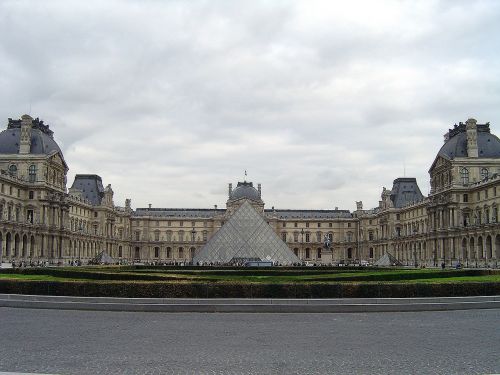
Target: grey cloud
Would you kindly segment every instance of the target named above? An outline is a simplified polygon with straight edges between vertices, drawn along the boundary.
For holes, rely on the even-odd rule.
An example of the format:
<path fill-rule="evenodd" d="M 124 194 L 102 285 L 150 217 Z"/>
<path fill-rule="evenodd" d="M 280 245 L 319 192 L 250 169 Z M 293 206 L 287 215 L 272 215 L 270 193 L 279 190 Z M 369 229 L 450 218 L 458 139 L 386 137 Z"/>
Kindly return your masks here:
<path fill-rule="evenodd" d="M 416 176 L 423 192 L 428 190 L 427 171 L 441 145 L 444 132 L 455 123 L 474 115 L 480 122 L 491 121 L 493 132 L 498 129 L 500 92 L 499 71 L 500 5 L 494 1 L 468 1 L 376 2 L 366 1 L 335 4 L 325 1 L 223 2 L 189 1 L 85 1 L 3 1 L 0 7 L 0 118 L 16 117 L 30 110 L 50 124 L 71 168 L 69 180 L 77 173 L 98 173 L 114 187 L 117 203 L 131 196 L 135 205 L 206 207 L 225 204 L 227 184 L 242 179 L 243 170 L 249 169 L 249 179 L 263 184 L 263 196 L 268 206 L 307 208 L 354 208 L 354 201 L 363 199 L 366 206 L 376 206 L 382 186 L 390 187 L 393 179 L 404 174 Z"/>

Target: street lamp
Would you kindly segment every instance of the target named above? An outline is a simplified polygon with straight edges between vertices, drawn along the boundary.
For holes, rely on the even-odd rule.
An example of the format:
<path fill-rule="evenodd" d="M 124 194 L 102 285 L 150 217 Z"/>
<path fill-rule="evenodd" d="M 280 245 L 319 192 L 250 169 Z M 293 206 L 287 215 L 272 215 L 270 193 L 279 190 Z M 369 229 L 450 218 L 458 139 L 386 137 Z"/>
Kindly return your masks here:
<path fill-rule="evenodd" d="M 194 254 L 195 250 L 194 245 L 196 231 L 195 230 L 193 226 L 191 233 L 192 234 L 191 238 L 192 246 L 190 251 L 191 255 L 191 262 L 193 265 Z"/>
<path fill-rule="evenodd" d="M 301 251 L 303 255 L 304 252 L 304 230 L 305 229 L 301 228 L 301 242 L 302 240 Z"/>
<path fill-rule="evenodd" d="M 418 266 L 418 264 L 416 254 L 416 236 L 418 231 L 416 227 L 413 228 L 413 233 L 415 238 L 414 239 L 415 241 L 413 245 L 414 263 L 414 267 L 417 268 Z"/>

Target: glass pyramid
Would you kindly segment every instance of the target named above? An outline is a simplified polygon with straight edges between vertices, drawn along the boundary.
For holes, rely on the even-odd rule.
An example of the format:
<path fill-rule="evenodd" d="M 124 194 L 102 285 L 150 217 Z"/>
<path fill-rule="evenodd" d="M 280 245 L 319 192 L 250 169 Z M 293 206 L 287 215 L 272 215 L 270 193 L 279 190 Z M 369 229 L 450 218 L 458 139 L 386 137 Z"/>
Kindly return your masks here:
<path fill-rule="evenodd" d="M 301 262 L 298 258 L 278 236 L 262 216 L 254 209 L 248 201 L 245 201 L 219 230 L 215 234 L 193 259 L 193 264 L 219 263 L 219 264 L 242 263 L 247 260 L 253 260 L 272 261 L 281 265 L 288 265 Z"/>

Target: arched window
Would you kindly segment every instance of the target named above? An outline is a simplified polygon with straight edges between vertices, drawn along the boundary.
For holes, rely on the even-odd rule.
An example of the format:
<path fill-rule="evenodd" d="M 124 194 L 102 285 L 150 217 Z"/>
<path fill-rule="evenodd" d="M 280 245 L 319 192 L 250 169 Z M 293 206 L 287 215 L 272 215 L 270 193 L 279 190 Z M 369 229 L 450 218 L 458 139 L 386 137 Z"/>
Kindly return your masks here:
<path fill-rule="evenodd" d="M 460 170 L 461 179 L 463 184 L 466 185 L 469 183 L 469 170 L 465 167 Z"/>
<path fill-rule="evenodd" d="M 484 180 L 488 179 L 489 173 L 488 169 L 486 168 L 482 168 L 480 172 L 481 176 L 481 180 Z"/>
<path fill-rule="evenodd" d="M 9 166 L 9 174 L 12 176 L 17 176 L 17 166 L 13 164 Z"/>
<path fill-rule="evenodd" d="M 29 168 L 28 172 L 29 176 L 29 182 L 35 182 L 36 180 L 36 166 L 34 165 L 30 165 Z"/>

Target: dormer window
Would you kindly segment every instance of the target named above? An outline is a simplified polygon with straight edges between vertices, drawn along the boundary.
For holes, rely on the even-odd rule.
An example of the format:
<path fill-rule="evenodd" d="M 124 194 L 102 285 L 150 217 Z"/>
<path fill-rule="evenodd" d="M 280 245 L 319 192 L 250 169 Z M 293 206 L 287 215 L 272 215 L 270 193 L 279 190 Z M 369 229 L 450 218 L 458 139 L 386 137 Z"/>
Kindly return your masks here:
<path fill-rule="evenodd" d="M 9 175 L 13 176 L 17 176 L 17 166 L 13 164 L 9 166 Z"/>

